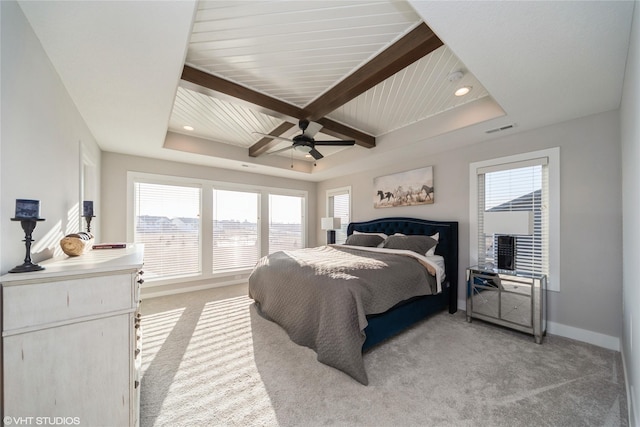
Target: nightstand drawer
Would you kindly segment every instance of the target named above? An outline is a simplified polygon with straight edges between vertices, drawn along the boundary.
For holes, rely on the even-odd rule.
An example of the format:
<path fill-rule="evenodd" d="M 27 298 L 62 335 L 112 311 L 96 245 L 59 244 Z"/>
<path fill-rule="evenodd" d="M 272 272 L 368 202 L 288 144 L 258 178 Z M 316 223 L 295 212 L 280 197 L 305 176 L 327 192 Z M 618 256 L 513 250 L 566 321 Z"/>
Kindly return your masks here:
<path fill-rule="evenodd" d="M 472 317 L 479 319 L 533 334 L 539 344 L 546 330 L 546 309 L 545 305 L 546 287 L 546 275 L 524 273 L 515 271 L 508 271 L 482 267 L 469 267 L 467 271 L 467 321 L 471 322 Z"/>
<path fill-rule="evenodd" d="M 532 302 L 530 296 L 515 293 L 503 292 L 500 296 L 500 318 L 506 321 L 528 328 L 532 328 L 533 322 L 532 309 L 533 311 Z"/>

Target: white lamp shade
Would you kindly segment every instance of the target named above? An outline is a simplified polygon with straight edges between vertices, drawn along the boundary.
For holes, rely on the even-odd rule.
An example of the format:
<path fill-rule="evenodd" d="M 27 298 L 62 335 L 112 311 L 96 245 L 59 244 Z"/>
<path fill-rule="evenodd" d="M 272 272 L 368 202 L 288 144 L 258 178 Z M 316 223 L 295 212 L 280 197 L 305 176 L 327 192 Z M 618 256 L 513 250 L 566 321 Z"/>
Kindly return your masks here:
<path fill-rule="evenodd" d="M 340 229 L 341 227 L 341 218 L 339 217 L 326 217 L 321 219 L 321 229 L 324 230 L 333 230 Z"/>
<path fill-rule="evenodd" d="M 484 234 L 519 235 L 532 235 L 534 230 L 533 223 L 533 211 L 508 211 L 504 212 L 484 212 Z"/>

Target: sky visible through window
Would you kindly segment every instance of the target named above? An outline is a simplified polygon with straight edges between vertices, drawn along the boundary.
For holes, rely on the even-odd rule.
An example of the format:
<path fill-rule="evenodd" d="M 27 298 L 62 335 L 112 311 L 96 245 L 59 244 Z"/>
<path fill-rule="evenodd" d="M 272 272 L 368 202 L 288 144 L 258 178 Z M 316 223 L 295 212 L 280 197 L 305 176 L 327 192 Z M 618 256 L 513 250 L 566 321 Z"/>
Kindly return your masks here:
<path fill-rule="evenodd" d="M 234 191 L 214 190 L 214 199 L 215 219 L 218 221 L 227 221 L 254 222 L 256 218 L 258 206 L 256 200 L 256 193 Z"/>
<path fill-rule="evenodd" d="M 199 188 L 193 187 L 182 187 L 170 185 L 146 183 L 137 183 L 136 212 L 137 216 L 163 216 L 169 218 L 195 218 L 199 217 L 200 200 L 199 193 Z"/>
<path fill-rule="evenodd" d="M 197 195 L 200 189 L 196 187 L 189 188 L 166 185 L 160 185 L 144 183 L 145 192 L 151 192 L 158 196 L 145 198 L 145 203 L 138 203 L 137 216 L 163 216 L 169 218 L 199 218 L 200 204 Z M 214 190 L 214 206 L 216 206 L 216 219 L 222 221 L 228 220 L 239 221 L 255 221 L 256 215 L 256 193 L 236 191 Z M 271 211 L 271 223 L 301 224 L 301 201 L 300 196 L 270 195 L 277 198 L 276 209 Z"/>
<path fill-rule="evenodd" d="M 494 207 L 541 189 L 541 168 L 538 166 L 527 167 L 487 173 L 485 176 L 485 192 L 486 196 L 485 205 L 485 210 L 489 210 Z"/>
<path fill-rule="evenodd" d="M 270 197 L 270 223 L 291 224 L 301 224 L 302 218 L 302 213 L 301 198 L 297 196 L 276 195 L 272 194 Z"/>

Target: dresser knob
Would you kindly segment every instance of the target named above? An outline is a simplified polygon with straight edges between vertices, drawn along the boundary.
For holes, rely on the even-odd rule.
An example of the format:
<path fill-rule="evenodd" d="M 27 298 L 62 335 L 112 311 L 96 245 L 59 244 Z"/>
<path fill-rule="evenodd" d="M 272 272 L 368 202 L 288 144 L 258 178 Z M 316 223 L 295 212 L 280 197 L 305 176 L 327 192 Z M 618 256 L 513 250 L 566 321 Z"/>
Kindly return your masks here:
<path fill-rule="evenodd" d="M 143 284 L 144 282 L 144 280 L 142 279 L 140 279 L 136 282 L 139 284 Z"/>

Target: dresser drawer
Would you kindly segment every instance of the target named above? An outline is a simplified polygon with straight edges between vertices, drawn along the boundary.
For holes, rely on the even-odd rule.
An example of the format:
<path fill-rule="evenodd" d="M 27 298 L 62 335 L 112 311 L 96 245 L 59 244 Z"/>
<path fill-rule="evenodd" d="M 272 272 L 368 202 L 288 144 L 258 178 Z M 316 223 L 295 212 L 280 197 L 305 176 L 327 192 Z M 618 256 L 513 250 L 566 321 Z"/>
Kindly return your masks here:
<path fill-rule="evenodd" d="M 13 330 L 25 328 L 36 328 L 50 323 L 63 322 L 87 316 L 94 316 L 106 313 L 124 310 L 132 310 L 136 304 L 133 300 L 132 283 L 135 276 L 129 273 L 93 277 L 88 281 L 86 277 L 74 279 L 48 282 L 35 285 L 31 284 L 8 286 L 3 288 L 3 329 L 5 333 Z"/>

